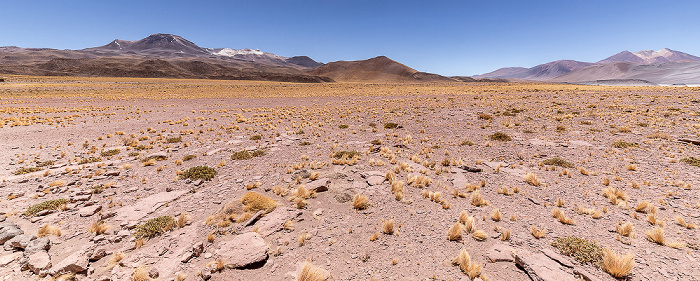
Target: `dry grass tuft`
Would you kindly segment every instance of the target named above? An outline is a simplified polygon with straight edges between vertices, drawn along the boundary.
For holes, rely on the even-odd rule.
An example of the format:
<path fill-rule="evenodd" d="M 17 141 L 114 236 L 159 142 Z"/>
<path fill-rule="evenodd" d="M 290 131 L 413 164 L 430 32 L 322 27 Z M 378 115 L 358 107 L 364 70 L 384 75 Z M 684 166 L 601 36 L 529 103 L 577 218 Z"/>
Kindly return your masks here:
<path fill-rule="evenodd" d="M 546 228 L 542 227 L 544 228 L 538 230 L 536 226 L 531 226 L 531 228 L 530 229 L 532 234 L 535 238 L 540 239 L 546 236 Z"/>
<path fill-rule="evenodd" d="M 59 227 L 51 224 L 45 224 L 38 230 L 37 237 L 42 237 L 48 235 L 62 236 L 61 235 L 61 231 Z"/>
<path fill-rule="evenodd" d="M 178 217 L 176 221 L 177 225 L 181 228 L 185 226 L 191 219 L 191 217 L 187 214 L 183 212 Z"/>
<path fill-rule="evenodd" d="M 635 264 L 634 261 L 634 254 L 631 253 L 624 255 L 619 254 L 607 248 L 603 248 L 603 257 L 602 266 L 603 270 L 607 272 L 614 277 L 619 278 L 628 276 L 631 272 Z"/>
<path fill-rule="evenodd" d="M 482 241 L 486 240 L 488 236 L 485 231 L 481 230 L 476 230 L 472 235 L 473 238 L 478 241 Z"/>
<path fill-rule="evenodd" d="M 488 205 L 488 201 L 484 199 L 483 198 L 480 193 L 479 190 L 475 190 L 472 194 L 471 199 L 471 204 L 475 206 L 479 207 L 483 206 Z"/>
<path fill-rule="evenodd" d="M 562 209 L 556 208 L 552 210 L 552 213 L 553 217 L 557 218 L 561 223 L 570 225 L 574 224 L 574 220 L 565 216 L 561 210 Z"/>
<path fill-rule="evenodd" d="M 453 241 L 458 241 L 462 239 L 462 231 L 464 230 L 464 226 L 461 223 L 457 222 L 448 230 L 448 240 Z"/>
<path fill-rule="evenodd" d="M 659 227 L 658 226 L 653 228 L 653 229 L 646 232 L 647 236 L 647 239 L 652 242 L 656 243 L 660 245 L 665 245 L 664 229 L 661 227 Z"/>
<path fill-rule="evenodd" d="M 68 183 L 64 180 L 57 180 L 50 183 L 49 182 L 49 187 L 61 187 L 66 185 Z"/>
<path fill-rule="evenodd" d="M 97 221 L 90 225 L 91 226 L 87 229 L 90 233 L 101 234 L 105 233 L 109 228 L 110 226 L 106 223 L 105 222 L 100 220 L 101 221 Z"/>
<path fill-rule="evenodd" d="M 469 254 L 465 249 L 461 249 L 459 254 L 452 262 L 453 265 L 459 266 L 460 270 L 467 275 L 472 280 L 477 277 L 481 275 L 481 264 L 473 263 Z"/>
<path fill-rule="evenodd" d="M 389 219 L 391 220 L 383 220 L 382 225 L 382 232 L 385 234 L 390 235 L 394 233 L 394 219 Z"/>
<path fill-rule="evenodd" d="M 626 202 L 629 198 L 629 196 L 623 190 L 615 188 L 609 187 L 603 189 L 603 196 L 604 196 L 609 199 L 610 203 L 614 205 L 621 205 L 626 204 Z"/>
<path fill-rule="evenodd" d="M 502 241 L 506 241 L 510 240 L 511 236 L 511 230 L 509 229 L 505 229 L 500 231 L 501 235 L 500 238 Z"/>
<path fill-rule="evenodd" d="M 497 222 L 501 220 L 502 219 L 502 215 L 499 208 L 496 209 L 495 208 L 491 214 L 491 218 L 492 220 Z"/>
<path fill-rule="evenodd" d="M 251 213 L 255 213 L 258 211 L 263 211 L 264 214 L 270 213 L 272 211 L 277 207 L 278 203 L 274 200 L 266 196 L 256 192 L 248 192 L 241 197 L 241 202 L 244 206 L 244 210 Z"/>
<path fill-rule="evenodd" d="M 533 186 L 540 186 L 541 184 L 541 182 L 539 181 L 534 173 L 527 173 L 524 177 L 525 182 Z"/>
<path fill-rule="evenodd" d="M 616 231 L 617 233 L 626 237 L 634 238 L 634 228 L 633 224 L 629 222 L 624 223 L 619 222 L 617 226 L 616 227 Z"/>
<path fill-rule="evenodd" d="M 467 216 L 463 223 L 465 227 L 465 231 L 468 233 L 471 233 L 475 231 L 476 229 L 476 221 L 474 217 L 472 216 Z M 460 217 L 460 222 L 461 220 L 461 215 Z"/>
<path fill-rule="evenodd" d="M 142 265 L 138 267 L 134 270 L 131 281 L 149 281 L 154 280 L 150 278 L 147 267 Z"/>
<path fill-rule="evenodd" d="M 301 270 L 298 275 L 297 281 L 323 281 L 327 280 L 330 276 L 326 271 L 319 267 L 315 266 L 309 261 L 307 260 L 304 264 Z"/>
<path fill-rule="evenodd" d="M 366 195 L 356 194 L 353 198 L 353 208 L 357 210 L 363 210 L 367 208 L 368 208 L 369 204 L 368 203 L 368 198 Z"/>

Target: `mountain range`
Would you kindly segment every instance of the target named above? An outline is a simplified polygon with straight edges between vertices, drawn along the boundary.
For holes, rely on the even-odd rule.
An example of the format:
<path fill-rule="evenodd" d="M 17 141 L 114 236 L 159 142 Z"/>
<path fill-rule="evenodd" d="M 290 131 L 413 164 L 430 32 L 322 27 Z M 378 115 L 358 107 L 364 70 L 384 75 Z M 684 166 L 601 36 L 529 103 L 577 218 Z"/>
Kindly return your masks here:
<path fill-rule="evenodd" d="M 658 51 L 646 50 L 635 52 L 624 51 L 594 63 L 569 60 L 557 60 L 529 68 L 519 67 L 510 67 L 502 68 L 492 72 L 476 76 L 474 78 L 492 78 L 539 81 L 585 84 L 620 85 L 700 85 L 700 57 L 665 48 Z"/>
<path fill-rule="evenodd" d="M 29 75 L 78 76 L 194 78 L 215 79 L 283 81 L 288 82 L 331 82 L 336 81 L 381 82 L 458 81 L 454 79 L 434 74 L 419 72 L 407 66 L 382 56 L 367 60 L 348 62 L 342 61 L 325 64 L 316 61 L 306 56 L 284 57 L 254 49 L 204 48 L 180 36 L 169 34 L 154 34 L 140 40 L 132 41 L 116 39 L 106 45 L 78 50 L 62 50 L 43 48 L 0 47 L 0 73 Z"/>

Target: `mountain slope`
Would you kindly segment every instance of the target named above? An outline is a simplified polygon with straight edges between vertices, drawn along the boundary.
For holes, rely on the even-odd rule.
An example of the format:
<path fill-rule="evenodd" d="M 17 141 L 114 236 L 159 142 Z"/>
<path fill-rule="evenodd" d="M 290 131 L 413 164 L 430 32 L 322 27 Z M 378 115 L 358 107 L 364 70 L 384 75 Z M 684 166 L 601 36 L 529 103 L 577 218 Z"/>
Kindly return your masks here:
<path fill-rule="evenodd" d="M 492 72 L 474 77 L 481 78 L 497 78 L 518 79 L 542 81 L 557 77 L 586 66 L 591 65 L 591 63 L 569 60 L 559 60 L 535 66 L 531 68 L 514 67 L 502 68 Z"/>
<path fill-rule="evenodd" d="M 350 61 L 340 61 L 328 63 L 313 70 L 306 72 L 312 75 L 323 76 L 331 78 L 336 81 L 355 82 L 412 82 L 435 81 L 455 81 L 452 79 L 434 74 L 419 72 L 409 67 L 383 56 L 379 56 L 368 60 Z"/>
<path fill-rule="evenodd" d="M 604 64 L 618 62 L 628 62 L 640 64 L 652 64 L 670 62 L 696 61 L 700 61 L 700 57 L 693 56 L 685 53 L 664 48 L 658 51 L 646 50 L 635 52 L 623 51 L 619 53 L 598 62 L 600 64 Z"/>
<path fill-rule="evenodd" d="M 627 62 L 622 62 L 603 64 L 596 64 L 550 80 L 554 82 L 585 83 L 598 81 L 615 80 L 628 80 L 647 81 L 654 84 L 666 85 L 677 84 L 700 85 L 700 62 L 690 61 L 683 62 L 669 62 L 657 64 L 638 64 Z"/>

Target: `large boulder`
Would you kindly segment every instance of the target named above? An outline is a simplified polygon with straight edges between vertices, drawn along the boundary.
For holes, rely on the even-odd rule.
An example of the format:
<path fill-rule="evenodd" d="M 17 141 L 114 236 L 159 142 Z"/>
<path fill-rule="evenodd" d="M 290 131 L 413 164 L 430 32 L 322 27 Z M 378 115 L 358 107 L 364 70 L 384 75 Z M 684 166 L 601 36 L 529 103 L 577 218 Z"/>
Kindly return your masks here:
<path fill-rule="evenodd" d="M 92 252 L 91 247 L 93 246 L 89 245 L 74 252 L 70 255 L 54 266 L 49 270 L 49 274 L 54 275 L 59 274 L 66 274 L 77 273 L 82 272 L 86 270 L 89 262 L 89 257 Z"/>
<path fill-rule="evenodd" d="M 239 268 L 243 267 L 266 260 L 268 257 L 268 247 L 263 238 L 257 233 L 253 232 L 249 232 L 236 236 L 231 240 L 220 243 L 215 252 L 216 256 L 222 259 L 227 267 Z"/>
<path fill-rule="evenodd" d="M 4 246 L 4 250 L 6 251 L 19 250 L 23 250 L 28 246 L 31 241 L 37 238 L 36 236 L 32 235 L 20 234 L 5 242 Z"/>
<path fill-rule="evenodd" d="M 51 267 L 51 263 L 49 254 L 45 251 L 40 251 L 27 256 L 25 262 L 22 267 L 23 270 L 29 270 L 43 277 L 48 273 L 45 271 Z"/>
<path fill-rule="evenodd" d="M 20 235 L 24 234 L 24 233 L 17 224 L 4 222 L 0 224 L 0 245 L 4 244 L 4 243 L 18 235 Z"/>
<path fill-rule="evenodd" d="M 40 251 L 46 251 L 50 249 L 51 247 L 51 243 L 49 238 L 47 237 L 40 237 L 42 238 L 32 239 L 24 249 L 25 252 L 29 254 L 34 253 Z"/>

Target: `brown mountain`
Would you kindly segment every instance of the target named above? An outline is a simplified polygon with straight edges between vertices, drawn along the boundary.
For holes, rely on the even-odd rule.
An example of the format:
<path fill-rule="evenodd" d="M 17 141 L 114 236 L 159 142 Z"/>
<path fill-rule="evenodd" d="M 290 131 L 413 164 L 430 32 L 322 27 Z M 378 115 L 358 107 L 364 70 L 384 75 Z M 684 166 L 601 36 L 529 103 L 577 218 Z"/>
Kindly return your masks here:
<path fill-rule="evenodd" d="M 419 72 L 407 66 L 390 59 L 384 56 L 380 56 L 368 60 L 350 61 L 340 61 L 328 63 L 315 69 L 306 72 L 311 75 L 322 76 L 331 78 L 336 81 L 351 82 L 419 82 L 442 81 L 456 81 L 453 79 L 435 74 Z"/>
<path fill-rule="evenodd" d="M 276 81 L 293 82 L 333 82 L 331 78 L 309 75 L 304 72 L 318 66 L 317 62 L 307 57 L 298 57 L 288 58 L 255 50 L 250 50 L 216 49 L 204 48 L 179 36 L 170 34 L 154 34 L 140 40 L 130 41 L 117 39 L 103 46 L 78 50 L 60 50 L 45 48 L 0 47 L 0 73 L 9 74 L 33 75 L 72 76 L 142 77 L 155 78 L 185 78 Z"/>

